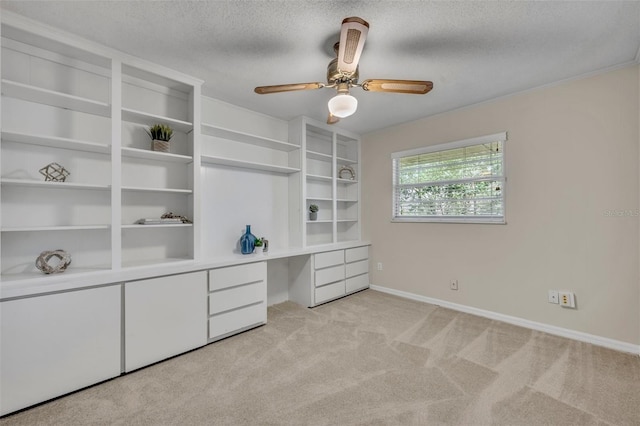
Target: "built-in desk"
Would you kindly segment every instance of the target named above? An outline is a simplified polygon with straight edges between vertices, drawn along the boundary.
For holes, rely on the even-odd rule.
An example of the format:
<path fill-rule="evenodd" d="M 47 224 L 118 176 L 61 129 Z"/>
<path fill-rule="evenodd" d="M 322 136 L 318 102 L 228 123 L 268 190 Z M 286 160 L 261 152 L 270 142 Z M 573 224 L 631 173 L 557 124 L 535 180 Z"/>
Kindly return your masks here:
<path fill-rule="evenodd" d="M 312 307 L 368 287 L 368 242 L 352 242 L 301 249 L 274 250 L 263 254 L 236 255 L 199 262 L 188 261 L 128 269 L 115 272 L 75 273 L 70 270 L 63 274 L 2 282 L 0 289 L 0 395 L 0 415 L 4 415 L 119 375 L 266 323 L 268 304 L 288 300 Z"/>

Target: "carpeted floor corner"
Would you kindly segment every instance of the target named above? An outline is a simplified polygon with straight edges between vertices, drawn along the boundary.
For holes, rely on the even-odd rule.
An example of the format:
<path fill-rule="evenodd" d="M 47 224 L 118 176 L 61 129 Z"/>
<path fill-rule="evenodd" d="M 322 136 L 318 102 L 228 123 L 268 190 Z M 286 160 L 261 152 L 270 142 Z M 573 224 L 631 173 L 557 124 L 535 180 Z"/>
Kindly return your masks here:
<path fill-rule="evenodd" d="M 371 290 L 367 290 L 311 310 L 287 301 L 269 308 L 267 325 L 2 419 L 0 425 L 640 425 L 640 357 L 622 353 L 419 302 L 407 300 Z"/>

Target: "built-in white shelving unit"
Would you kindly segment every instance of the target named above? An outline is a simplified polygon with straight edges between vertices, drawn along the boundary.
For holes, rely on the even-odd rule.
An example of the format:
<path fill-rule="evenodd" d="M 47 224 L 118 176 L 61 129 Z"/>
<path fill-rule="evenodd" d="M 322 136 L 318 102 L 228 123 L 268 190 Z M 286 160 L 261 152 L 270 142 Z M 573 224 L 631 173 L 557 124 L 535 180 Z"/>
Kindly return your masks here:
<path fill-rule="evenodd" d="M 197 257 L 197 226 L 189 224 L 156 225 L 140 225 L 135 222 L 143 218 L 158 218 L 168 212 L 193 219 L 198 210 L 198 196 L 195 188 L 199 180 L 199 168 L 193 163 L 199 152 L 199 130 L 193 124 L 199 113 L 199 84 L 191 79 L 165 72 L 156 67 L 127 64 L 122 64 L 121 153 L 122 216 L 121 220 L 122 240 L 122 266 L 140 262 L 147 264 L 162 263 L 172 258 L 193 259 Z M 156 124 L 169 125 L 173 130 L 173 136 L 170 142 L 170 152 L 151 151 L 151 141 L 145 130 Z"/>
<path fill-rule="evenodd" d="M 291 141 L 299 142 L 303 148 L 303 174 L 299 191 L 302 197 L 296 209 L 297 217 L 293 220 L 292 229 L 298 229 L 298 233 L 293 238 L 299 240 L 303 246 L 311 246 L 349 241 L 356 241 L 360 239 L 360 212 L 359 208 L 360 190 L 357 178 L 360 159 L 360 140 L 358 136 L 305 117 L 302 117 L 291 122 L 289 131 Z M 319 208 L 317 220 L 309 220 L 308 211 L 310 204 L 316 204 Z M 354 179 L 340 177 L 340 170 L 347 165 L 355 174 Z M 302 221 L 302 226 L 296 226 L 295 220 Z"/>
<path fill-rule="evenodd" d="M 72 254 L 73 262 L 67 274 L 77 270 L 112 269 L 200 259 L 201 237 L 211 241 L 224 241 L 223 245 L 207 253 L 233 253 L 243 225 L 253 223 L 256 234 L 269 238 L 278 247 L 304 247 L 360 240 L 359 136 L 304 117 L 286 123 L 211 101 L 204 116 L 200 81 L 177 72 L 85 42 L 21 24 L 4 23 L 2 28 L 2 124 L 0 184 L 2 201 L 1 246 L 2 279 L 8 281 L 36 273 L 33 263 L 40 251 L 62 248 Z M 153 124 L 166 124 L 174 130 L 169 152 L 156 152 L 145 130 Z M 45 182 L 38 170 L 56 161 L 71 173 L 65 182 Z M 141 225 L 136 222 L 144 218 L 158 218 L 168 212 L 191 219 L 192 223 L 164 225 Z M 208 223 L 203 229 L 201 199 L 206 196 L 206 216 L 221 227 Z M 309 220 L 308 208 L 311 203 L 320 206 L 318 221 Z M 355 171 L 354 180 L 340 177 L 340 169 L 347 166 Z"/>
<path fill-rule="evenodd" d="M 2 281 L 38 276 L 33 262 L 41 251 L 62 248 L 71 254 L 73 260 L 66 274 L 82 271 L 118 269 L 127 265 L 163 263 L 171 259 L 195 259 L 199 251 L 197 230 L 199 170 L 199 128 L 193 126 L 199 118 L 201 81 L 173 71 L 72 38 L 18 22 L 2 25 L 2 71 L 1 196 L 2 200 L 1 253 Z M 161 122 L 175 129 L 170 152 L 154 152 L 144 128 Z M 189 217 L 196 224 L 136 225 L 137 219 L 158 217 L 168 212 Z M 71 173 L 64 182 L 45 181 L 39 170 L 54 161 Z"/>
<path fill-rule="evenodd" d="M 112 137 L 111 132 L 112 103 L 111 88 L 112 71 L 110 57 L 63 42 L 59 36 L 46 37 L 32 33 L 24 27 L 2 24 L 2 129 L 0 146 L 1 166 L 1 264 L 3 281 L 42 276 L 33 263 L 41 251 L 63 248 L 74 256 L 70 273 L 81 271 L 108 270 L 112 263 L 111 220 L 112 165 L 111 156 Z M 45 181 L 39 170 L 54 161 L 70 172 L 65 182 Z"/>

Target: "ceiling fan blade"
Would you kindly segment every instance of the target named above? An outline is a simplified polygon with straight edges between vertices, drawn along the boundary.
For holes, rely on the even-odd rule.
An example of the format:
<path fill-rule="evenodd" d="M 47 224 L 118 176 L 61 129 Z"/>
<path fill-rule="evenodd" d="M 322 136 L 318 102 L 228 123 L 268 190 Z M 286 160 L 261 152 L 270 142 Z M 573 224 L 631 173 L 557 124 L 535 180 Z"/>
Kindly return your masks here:
<path fill-rule="evenodd" d="M 332 114 L 330 113 L 329 113 L 327 121 L 327 124 L 334 124 L 340 121 L 340 119 Z"/>
<path fill-rule="evenodd" d="M 366 91 L 395 93 L 418 94 L 427 94 L 433 87 L 433 83 L 429 81 L 399 80 L 373 79 L 368 79 L 363 82 L 361 86 Z"/>
<path fill-rule="evenodd" d="M 283 92 L 305 90 L 310 90 L 319 89 L 325 87 L 325 84 L 321 83 L 298 83 L 296 84 L 289 84 L 266 86 L 259 86 L 254 89 L 255 93 L 262 94 L 266 94 Z"/>
<path fill-rule="evenodd" d="M 351 17 L 343 19 L 339 44 L 338 61 L 338 70 L 343 73 L 350 76 L 357 70 L 358 63 L 362 52 L 369 28 L 369 24 L 363 19 L 356 17 Z"/>

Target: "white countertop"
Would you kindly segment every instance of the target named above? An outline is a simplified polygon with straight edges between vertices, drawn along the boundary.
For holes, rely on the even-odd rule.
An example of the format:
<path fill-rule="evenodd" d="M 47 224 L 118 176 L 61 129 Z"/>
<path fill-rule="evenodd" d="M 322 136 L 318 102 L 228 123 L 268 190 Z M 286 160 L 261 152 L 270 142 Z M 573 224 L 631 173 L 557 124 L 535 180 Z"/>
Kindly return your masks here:
<path fill-rule="evenodd" d="M 279 259 L 336 250 L 370 245 L 369 241 L 354 241 L 341 243 L 321 245 L 304 248 L 271 249 L 266 253 L 244 255 L 240 254 L 232 254 L 228 256 L 199 260 L 173 260 L 162 263 L 133 267 L 129 267 L 118 270 L 88 271 L 76 272 L 72 269 L 60 274 L 45 275 L 13 276 L 4 277 L 0 282 L 0 300 L 4 300 L 57 292 L 82 289 L 87 288 L 115 284 L 160 276 L 172 275 L 236 265 Z"/>

